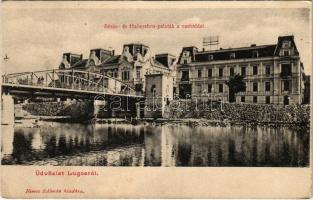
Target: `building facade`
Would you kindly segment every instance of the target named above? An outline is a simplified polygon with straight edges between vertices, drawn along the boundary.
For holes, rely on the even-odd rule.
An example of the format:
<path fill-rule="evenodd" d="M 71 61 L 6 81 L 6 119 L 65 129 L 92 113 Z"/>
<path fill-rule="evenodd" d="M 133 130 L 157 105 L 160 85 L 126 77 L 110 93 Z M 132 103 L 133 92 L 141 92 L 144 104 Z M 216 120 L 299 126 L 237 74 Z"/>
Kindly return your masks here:
<path fill-rule="evenodd" d="M 180 54 L 176 68 L 176 83 L 173 91 L 178 93 L 180 98 L 199 98 L 208 97 L 214 100 L 221 99 L 226 102 L 273 104 L 280 104 L 284 105 L 293 104 L 299 104 L 303 102 L 304 84 L 304 69 L 294 40 L 294 36 L 283 36 L 278 38 L 277 44 L 258 46 L 254 44 L 248 47 L 235 48 L 206 51 L 205 50 L 199 51 L 197 47 L 183 47 L 182 51 Z M 235 98 L 231 98 L 229 94 L 229 88 L 226 84 L 231 77 L 237 74 L 242 76 L 246 87 L 245 91 L 236 93 Z"/>
<path fill-rule="evenodd" d="M 115 55 L 115 50 L 95 49 L 91 49 L 90 52 L 89 58 L 83 60 L 82 55 L 67 53 L 63 54 L 63 59 L 59 67 L 61 69 L 73 69 L 87 71 L 104 74 L 117 79 L 121 81 L 134 89 L 139 93 L 144 93 L 146 81 L 145 75 L 150 74 L 163 74 L 172 76 L 174 80 L 176 75 L 174 69 L 176 57 L 170 54 L 158 54 L 152 57 L 149 46 L 138 43 L 132 43 L 130 44 L 124 44 L 122 53 L 119 55 Z"/>

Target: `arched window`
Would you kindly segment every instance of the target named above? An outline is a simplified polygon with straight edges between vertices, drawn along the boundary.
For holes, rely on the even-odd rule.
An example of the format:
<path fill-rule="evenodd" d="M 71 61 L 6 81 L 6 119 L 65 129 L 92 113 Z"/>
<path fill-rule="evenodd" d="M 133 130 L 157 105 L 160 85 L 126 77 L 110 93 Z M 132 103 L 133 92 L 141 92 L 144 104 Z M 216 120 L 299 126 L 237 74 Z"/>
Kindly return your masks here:
<path fill-rule="evenodd" d="M 95 61 L 91 59 L 89 63 L 89 66 L 95 66 Z"/>

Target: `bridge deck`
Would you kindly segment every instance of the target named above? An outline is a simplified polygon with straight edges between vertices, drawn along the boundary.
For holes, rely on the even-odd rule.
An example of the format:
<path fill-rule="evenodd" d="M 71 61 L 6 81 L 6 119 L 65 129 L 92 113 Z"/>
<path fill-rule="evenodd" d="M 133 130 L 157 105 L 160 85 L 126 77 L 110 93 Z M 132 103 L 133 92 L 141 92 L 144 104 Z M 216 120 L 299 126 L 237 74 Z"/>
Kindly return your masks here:
<path fill-rule="evenodd" d="M 140 95 L 127 94 L 119 93 L 109 93 L 102 91 L 78 90 L 80 89 L 59 88 L 55 87 L 47 87 L 30 85 L 14 84 L 6 83 L 2 83 L 2 92 L 4 91 L 8 91 L 12 94 L 22 94 L 26 95 L 43 96 L 49 96 L 66 97 L 73 98 L 77 97 L 78 98 L 93 98 L 98 95 L 113 96 L 121 96 L 135 98 L 144 98 L 144 96 Z"/>

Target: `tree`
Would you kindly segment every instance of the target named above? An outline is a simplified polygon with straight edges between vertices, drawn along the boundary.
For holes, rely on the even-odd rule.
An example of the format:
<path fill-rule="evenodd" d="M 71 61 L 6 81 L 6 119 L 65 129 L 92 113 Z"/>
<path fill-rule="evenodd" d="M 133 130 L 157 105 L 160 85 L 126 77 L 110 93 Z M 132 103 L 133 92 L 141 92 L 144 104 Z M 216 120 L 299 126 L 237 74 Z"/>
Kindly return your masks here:
<path fill-rule="evenodd" d="M 230 77 L 228 82 L 226 82 L 226 86 L 227 84 L 229 88 L 229 102 L 235 102 L 235 94 L 239 92 L 244 91 L 246 90 L 246 86 L 244 81 L 243 80 L 243 76 L 241 76 L 238 74 L 234 75 L 236 76 L 232 76 Z"/>

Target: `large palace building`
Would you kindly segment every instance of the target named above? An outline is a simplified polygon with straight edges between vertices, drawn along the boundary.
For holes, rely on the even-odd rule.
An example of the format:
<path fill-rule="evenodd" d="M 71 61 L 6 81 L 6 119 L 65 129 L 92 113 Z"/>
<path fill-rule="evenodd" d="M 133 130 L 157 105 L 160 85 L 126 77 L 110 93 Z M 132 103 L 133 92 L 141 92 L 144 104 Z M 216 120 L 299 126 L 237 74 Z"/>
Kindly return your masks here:
<path fill-rule="evenodd" d="M 216 97 L 226 102 L 249 103 L 284 104 L 282 105 L 293 104 L 299 104 L 303 102 L 304 86 L 304 71 L 294 39 L 294 36 L 284 36 L 278 38 L 277 44 L 265 45 L 260 46 L 253 44 L 248 47 L 232 48 L 207 51 L 199 51 L 197 47 L 183 47 L 176 67 L 177 71 L 176 83 L 174 90 L 179 94 L 180 98 L 200 98 L 206 95 L 213 98 Z M 229 90 L 227 83 L 231 77 L 237 74 L 241 75 L 246 85 L 245 91 L 236 93 L 235 98 L 230 99 Z"/>

